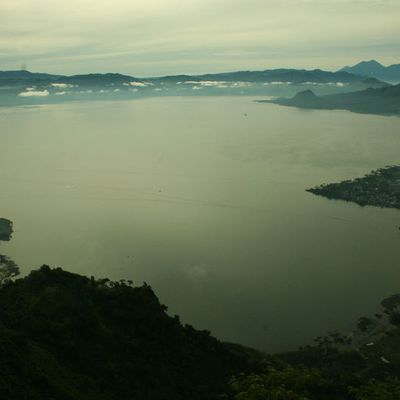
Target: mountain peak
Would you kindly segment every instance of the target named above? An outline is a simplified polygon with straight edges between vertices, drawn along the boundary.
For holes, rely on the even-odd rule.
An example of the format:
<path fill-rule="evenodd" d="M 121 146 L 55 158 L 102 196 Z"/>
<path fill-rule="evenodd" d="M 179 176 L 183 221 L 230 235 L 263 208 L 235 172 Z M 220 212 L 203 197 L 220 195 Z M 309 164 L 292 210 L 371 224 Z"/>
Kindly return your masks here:
<path fill-rule="evenodd" d="M 294 97 L 294 99 L 299 100 L 305 100 L 316 99 L 317 97 L 313 91 L 311 90 L 303 90 L 305 91 L 298 92 Z"/>
<path fill-rule="evenodd" d="M 386 70 L 385 66 L 384 66 L 377 61 L 373 59 L 366 61 L 362 61 L 352 66 L 346 66 L 340 71 L 344 71 L 359 75 L 370 77 L 374 77 L 379 78 Z"/>
<path fill-rule="evenodd" d="M 362 61 L 350 68 L 362 68 L 367 69 L 371 71 L 377 71 L 384 70 L 385 68 L 382 64 L 377 61 L 373 59 L 372 59 L 368 61 Z"/>
<path fill-rule="evenodd" d="M 358 75 L 377 78 L 377 79 L 393 83 L 400 83 L 400 64 L 394 64 L 386 67 L 377 61 L 373 59 L 366 61 L 362 61 L 355 65 L 351 66 L 346 66 L 340 70 L 343 71 Z"/>
<path fill-rule="evenodd" d="M 362 61 L 359 63 L 355 65 L 365 65 L 376 66 L 383 67 L 383 65 L 377 61 L 373 59 L 372 59 L 368 61 Z"/>

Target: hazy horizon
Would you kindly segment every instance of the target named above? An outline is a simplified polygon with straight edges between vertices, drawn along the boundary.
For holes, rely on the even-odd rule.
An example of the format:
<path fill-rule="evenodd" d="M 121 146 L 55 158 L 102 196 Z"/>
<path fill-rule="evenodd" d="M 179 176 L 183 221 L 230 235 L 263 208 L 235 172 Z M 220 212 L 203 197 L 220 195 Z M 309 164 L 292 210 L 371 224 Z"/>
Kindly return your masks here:
<path fill-rule="evenodd" d="M 292 68 L 333 70 L 365 60 L 375 59 L 386 65 L 400 63 L 399 24 L 400 2 L 391 0 L 280 0 L 250 0 L 245 3 L 237 0 L 194 0 L 189 3 L 178 0 L 129 1 L 125 0 L 108 1 L 72 0 L 68 3 L 46 0 L 3 0 L 0 5 L 0 70 L 18 70 L 25 66 L 28 70 L 67 75 L 92 72 L 116 72 L 142 77 L 182 74 L 196 74 L 243 70 L 258 70 L 280 68 Z"/>

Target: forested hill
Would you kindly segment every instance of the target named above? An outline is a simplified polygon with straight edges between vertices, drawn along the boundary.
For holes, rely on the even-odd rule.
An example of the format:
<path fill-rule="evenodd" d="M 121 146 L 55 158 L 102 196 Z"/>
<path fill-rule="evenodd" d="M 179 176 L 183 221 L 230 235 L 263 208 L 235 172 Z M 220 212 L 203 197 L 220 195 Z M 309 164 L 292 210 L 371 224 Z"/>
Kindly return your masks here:
<path fill-rule="evenodd" d="M 167 315 L 165 306 L 161 305 L 149 286 L 131 287 L 129 283 L 111 283 L 106 280 L 96 280 L 44 266 L 27 277 L 7 284 L 0 289 L 0 398 L 10 400 L 82 400 L 127 400 L 131 399 L 146 400 L 180 400 L 212 399 L 225 390 L 225 386 L 231 374 L 243 370 L 244 360 L 239 356 L 235 355 L 220 342 L 204 331 L 198 331 L 189 326 L 183 326 L 178 319 Z"/>

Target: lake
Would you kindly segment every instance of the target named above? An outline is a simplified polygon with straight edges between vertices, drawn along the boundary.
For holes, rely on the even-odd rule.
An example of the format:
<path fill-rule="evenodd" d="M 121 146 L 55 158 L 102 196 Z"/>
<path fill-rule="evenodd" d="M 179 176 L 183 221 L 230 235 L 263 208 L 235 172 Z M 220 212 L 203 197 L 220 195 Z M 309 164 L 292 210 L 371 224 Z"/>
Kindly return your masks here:
<path fill-rule="evenodd" d="M 358 317 L 372 314 L 382 298 L 400 290 L 400 213 L 394 210 L 363 207 L 340 201 L 332 201 L 307 193 L 305 189 L 318 184 L 352 178 L 389 164 L 399 163 L 400 145 L 399 118 L 362 115 L 341 111 L 311 111 L 255 103 L 252 97 L 165 97 L 130 101 L 74 103 L 30 107 L 0 108 L 0 216 L 13 220 L 15 233 L 11 242 L 0 244 L 0 252 L 9 255 L 20 265 L 24 274 L 44 263 L 97 278 L 132 279 L 137 285 L 145 281 L 152 286 L 162 302 L 168 305 L 170 315 L 179 314 L 182 321 L 210 331 L 220 339 L 274 352 L 296 348 L 329 331 L 350 329 Z"/>

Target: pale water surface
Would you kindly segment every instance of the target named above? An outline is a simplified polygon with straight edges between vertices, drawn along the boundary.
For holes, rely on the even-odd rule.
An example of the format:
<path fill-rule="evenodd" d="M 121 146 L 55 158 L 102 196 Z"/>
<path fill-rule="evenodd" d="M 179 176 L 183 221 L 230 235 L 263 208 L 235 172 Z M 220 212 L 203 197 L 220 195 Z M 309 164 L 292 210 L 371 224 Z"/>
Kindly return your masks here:
<path fill-rule="evenodd" d="M 64 104 L 26 108 L 0 108 L 0 215 L 12 219 L 16 229 L 12 242 L 1 245 L 0 251 L 7 254 L 20 264 L 24 273 L 45 263 L 88 275 L 148 282 L 173 314 L 201 329 L 206 328 L 219 338 L 270 351 L 287 350 L 310 342 L 314 337 L 335 329 L 348 329 L 359 316 L 373 313 L 378 302 L 387 295 L 400 291 L 400 212 L 317 198 L 303 189 L 316 184 L 355 177 L 381 166 L 400 162 L 400 134 L 398 118 L 361 115 L 338 111 L 306 111 L 253 102 L 251 98 L 157 98 L 125 102 Z"/>

